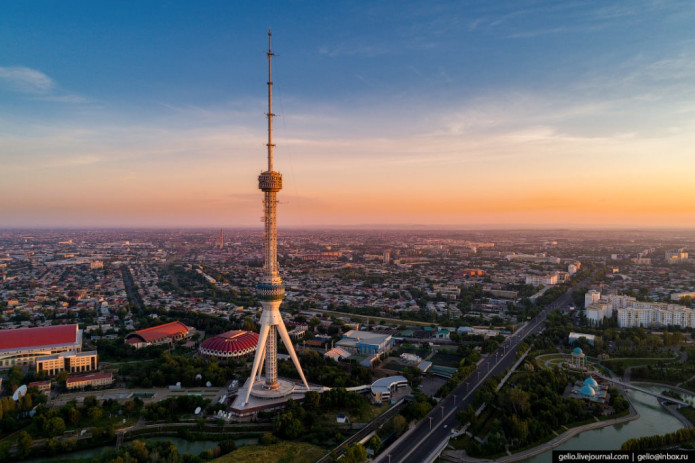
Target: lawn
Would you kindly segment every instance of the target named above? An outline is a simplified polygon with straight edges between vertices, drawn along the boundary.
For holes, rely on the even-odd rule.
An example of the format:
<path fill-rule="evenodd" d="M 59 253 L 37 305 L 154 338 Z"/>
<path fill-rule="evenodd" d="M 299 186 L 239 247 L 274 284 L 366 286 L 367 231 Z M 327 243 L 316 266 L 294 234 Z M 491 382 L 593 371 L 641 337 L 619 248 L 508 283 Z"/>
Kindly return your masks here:
<path fill-rule="evenodd" d="M 388 410 L 391 406 L 386 403 L 379 407 L 365 402 L 358 411 L 351 412 L 346 409 L 337 409 L 331 410 L 318 414 L 317 420 L 324 425 L 329 426 L 343 427 L 345 425 L 338 425 L 336 422 L 336 417 L 338 413 L 345 413 L 349 418 L 352 423 L 366 423 L 371 421 L 381 414 Z"/>
<path fill-rule="evenodd" d="M 449 351 L 439 351 L 429 360 L 435 365 L 445 366 L 447 367 L 458 368 L 460 362 L 463 357 L 455 352 Z"/>
<path fill-rule="evenodd" d="M 678 359 L 672 358 L 665 358 L 632 358 L 610 359 L 603 360 L 602 363 L 607 367 L 613 369 L 619 366 L 625 368 L 637 366 L 652 365 L 666 364 L 671 363 L 676 361 Z"/>
<path fill-rule="evenodd" d="M 382 366 L 383 369 L 387 369 L 395 371 L 402 372 L 407 365 L 403 365 L 394 360 L 390 360 Z"/>
<path fill-rule="evenodd" d="M 214 460 L 213 463 L 257 462 L 270 463 L 313 463 L 327 452 L 325 449 L 310 444 L 299 442 L 281 442 L 276 444 L 265 446 L 260 445 L 254 446 L 244 446 L 228 454 Z"/>

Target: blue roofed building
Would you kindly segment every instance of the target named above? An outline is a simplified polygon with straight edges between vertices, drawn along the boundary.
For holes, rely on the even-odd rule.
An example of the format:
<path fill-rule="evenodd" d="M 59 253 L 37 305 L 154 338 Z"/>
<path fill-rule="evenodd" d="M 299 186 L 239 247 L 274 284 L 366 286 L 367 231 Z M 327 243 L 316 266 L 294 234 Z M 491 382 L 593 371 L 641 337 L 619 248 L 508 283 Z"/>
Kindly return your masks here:
<path fill-rule="evenodd" d="M 336 346 L 344 349 L 348 351 L 359 355 L 374 356 L 379 356 L 390 351 L 394 342 L 392 335 L 366 331 L 351 330 L 344 334 L 342 339 L 336 343 Z"/>

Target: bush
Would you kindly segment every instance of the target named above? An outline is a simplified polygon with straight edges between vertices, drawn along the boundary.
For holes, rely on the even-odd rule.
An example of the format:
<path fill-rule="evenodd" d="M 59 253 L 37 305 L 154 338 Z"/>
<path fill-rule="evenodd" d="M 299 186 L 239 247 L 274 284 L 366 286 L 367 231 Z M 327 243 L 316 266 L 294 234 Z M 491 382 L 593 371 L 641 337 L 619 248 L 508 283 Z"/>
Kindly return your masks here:
<path fill-rule="evenodd" d="M 218 443 L 222 454 L 226 454 L 231 452 L 235 450 L 236 449 L 236 445 L 234 440 L 230 439 L 222 441 Z"/>
<path fill-rule="evenodd" d="M 259 440 L 259 444 L 264 446 L 271 445 L 277 443 L 278 439 L 272 434 L 268 433 L 264 433 Z"/>

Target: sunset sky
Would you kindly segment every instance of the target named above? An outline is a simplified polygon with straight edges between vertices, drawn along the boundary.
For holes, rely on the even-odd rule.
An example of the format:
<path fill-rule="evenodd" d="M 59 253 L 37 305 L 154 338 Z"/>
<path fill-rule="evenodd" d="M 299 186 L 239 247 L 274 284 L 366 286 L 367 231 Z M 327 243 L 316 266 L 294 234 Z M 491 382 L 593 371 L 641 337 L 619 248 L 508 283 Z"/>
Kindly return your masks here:
<path fill-rule="evenodd" d="M 691 1 L 397 1 L 292 1 L 2 2 L 0 29 L 0 227 L 260 227 L 262 193 L 257 189 L 257 176 L 265 166 L 267 50 L 267 28 L 273 30 L 276 166 L 285 179 L 279 206 L 279 228 L 308 226 L 615 227 L 695 227 L 695 4 Z"/>

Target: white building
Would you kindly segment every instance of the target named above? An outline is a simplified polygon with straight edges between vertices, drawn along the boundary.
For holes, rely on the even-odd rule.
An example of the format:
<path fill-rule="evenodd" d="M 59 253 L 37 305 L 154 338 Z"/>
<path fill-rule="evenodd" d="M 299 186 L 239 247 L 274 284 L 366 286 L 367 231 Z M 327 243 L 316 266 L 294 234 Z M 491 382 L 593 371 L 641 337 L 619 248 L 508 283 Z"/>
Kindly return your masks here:
<path fill-rule="evenodd" d="M 588 308 L 590 305 L 598 303 L 600 299 L 601 295 L 600 291 L 594 290 L 589 290 L 585 295 L 585 308 Z"/>
<path fill-rule="evenodd" d="M 637 302 L 633 306 L 617 309 L 618 324 L 620 328 L 627 327 L 657 327 L 674 326 L 690 328 L 695 327 L 695 310 L 687 308 L 683 306 L 672 304 L 648 302 L 650 303 Z"/>
<path fill-rule="evenodd" d="M 530 284 L 536 286 L 540 285 L 549 286 L 557 284 L 559 276 L 557 272 L 549 275 L 527 275 L 525 281 L 526 284 Z"/>
<path fill-rule="evenodd" d="M 668 326 L 689 327 L 695 327 L 695 310 L 680 305 L 657 302 L 642 302 L 633 297 L 621 295 L 602 295 L 597 291 L 591 290 L 585 296 L 585 303 L 588 303 L 585 310 L 587 320 L 595 326 L 605 318 L 611 318 L 614 311 L 617 316 L 618 326 L 622 328 L 635 327 L 655 328 Z M 596 300 L 598 294 L 598 302 Z"/>
<path fill-rule="evenodd" d="M 675 251 L 670 251 L 665 253 L 665 257 L 666 261 L 670 264 L 674 264 L 681 263 L 687 261 L 689 257 L 688 253 L 682 250 Z"/>

